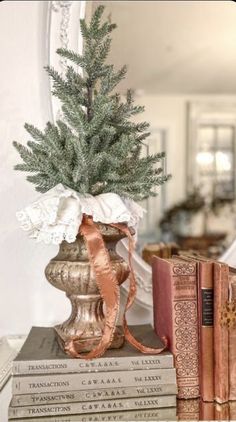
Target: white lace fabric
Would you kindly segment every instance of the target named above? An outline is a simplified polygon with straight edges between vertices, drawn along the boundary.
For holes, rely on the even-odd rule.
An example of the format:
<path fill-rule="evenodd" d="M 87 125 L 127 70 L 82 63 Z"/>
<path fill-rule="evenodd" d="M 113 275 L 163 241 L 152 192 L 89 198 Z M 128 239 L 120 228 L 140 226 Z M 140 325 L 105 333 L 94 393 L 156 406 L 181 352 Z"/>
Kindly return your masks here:
<path fill-rule="evenodd" d="M 114 193 L 107 193 L 95 196 L 89 195 L 82 195 L 73 190 L 62 185 L 63 184 L 59 184 L 40 196 L 37 200 L 22 210 L 17 212 L 16 215 L 22 229 L 28 232 L 30 238 L 34 238 L 38 242 L 42 241 L 48 244 L 59 244 L 64 240 L 70 243 L 75 241 L 84 214 L 92 216 L 94 221 L 107 224 L 114 223 L 125 223 L 130 227 L 137 228 L 139 220 L 143 217 L 144 209 L 132 200 L 126 198 L 122 198 L 118 195 Z"/>

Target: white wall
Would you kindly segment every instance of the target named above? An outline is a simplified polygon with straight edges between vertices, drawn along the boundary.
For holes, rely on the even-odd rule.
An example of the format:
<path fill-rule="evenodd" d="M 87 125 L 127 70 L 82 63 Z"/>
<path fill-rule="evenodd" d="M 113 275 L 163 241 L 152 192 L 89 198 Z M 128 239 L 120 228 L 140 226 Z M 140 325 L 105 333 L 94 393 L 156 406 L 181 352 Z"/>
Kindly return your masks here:
<path fill-rule="evenodd" d="M 0 47 L 1 55 L 0 78 L 0 136 L 1 140 L 0 157 L 0 195 L 1 200 L 0 239 L 0 336 L 11 333 L 26 333 L 32 325 L 51 325 L 66 318 L 70 311 L 69 301 L 65 298 L 64 294 L 53 287 L 47 282 L 44 276 L 44 269 L 49 260 L 57 254 L 57 247 L 40 244 L 28 239 L 27 235 L 20 229 L 15 217 L 15 212 L 32 202 L 38 195 L 34 190 L 33 186 L 25 180 L 25 173 L 13 171 L 13 166 L 19 162 L 19 157 L 12 145 L 13 140 L 25 143 L 29 138 L 23 127 L 24 123 L 28 122 L 42 128 L 50 117 L 50 106 L 47 74 L 43 68 L 47 62 L 47 53 L 46 46 L 47 38 L 46 17 L 48 2 L 40 1 L 5 1 L 0 4 Z M 146 311 L 135 305 L 129 319 L 131 323 L 136 323 L 138 314 L 144 321 L 150 320 L 151 312 Z"/>
<path fill-rule="evenodd" d="M 1 140 L 0 157 L 0 193 L 1 197 L 0 244 L 1 275 L 0 280 L 0 336 L 5 333 L 24 332 L 33 324 L 38 324 L 54 319 L 63 311 L 64 301 L 62 297 L 45 281 L 43 272 L 46 264 L 56 251 L 43 245 L 37 245 L 20 230 L 14 213 L 34 199 L 36 195 L 32 185 L 25 181 L 24 173 L 14 171 L 13 166 L 19 161 L 19 157 L 12 145 L 13 139 L 24 143 L 29 138 L 23 127 L 24 122 L 30 122 L 42 128 L 49 118 L 49 107 L 48 80 L 43 67 L 46 63 L 46 53 L 45 44 L 46 38 L 45 17 L 47 2 L 27 1 L 5 1 L 0 3 L 0 47 L 1 55 L 0 78 L 0 136 Z M 57 303 L 55 315 L 53 308 L 55 300 Z"/>

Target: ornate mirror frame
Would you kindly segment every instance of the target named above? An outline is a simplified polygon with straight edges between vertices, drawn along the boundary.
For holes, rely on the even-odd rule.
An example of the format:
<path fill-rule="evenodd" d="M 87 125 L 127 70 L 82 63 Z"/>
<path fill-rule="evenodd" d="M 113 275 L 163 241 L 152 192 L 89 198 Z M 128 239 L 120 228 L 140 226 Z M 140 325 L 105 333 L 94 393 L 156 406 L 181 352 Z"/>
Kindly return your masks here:
<path fill-rule="evenodd" d="M 82 38 L 80 34 L 80 28 L 79 19 L 84 18 L 88 18 L 91 14 L 92 2 L 80 1 L 49 1 L 47 7 L 47 24 L 48 28 L 47 33 L 47 54 L 48 64 L 56 69 L 63 74 L 66 64 L 65 60 L 59 60 L 56 49 L 60 47 L 66 47 L 78 52 L 82 52 Z M 133 266 L 135 271 L 137 283 L 137 293 L 136 302 L 143 307 L 147 309 L 152 309 L 152 276 L 151 267 L 136 253 L 133 254 Z M 51 119 L 55 121 L 61 114 L 59 101 L 50 95 Z M 128 247 L 126 241 L 121 241 L 118 246 L 118 252 L 123 258 L 128 259 Z M 125 291 L 126 287 L 122 287 Z"/>

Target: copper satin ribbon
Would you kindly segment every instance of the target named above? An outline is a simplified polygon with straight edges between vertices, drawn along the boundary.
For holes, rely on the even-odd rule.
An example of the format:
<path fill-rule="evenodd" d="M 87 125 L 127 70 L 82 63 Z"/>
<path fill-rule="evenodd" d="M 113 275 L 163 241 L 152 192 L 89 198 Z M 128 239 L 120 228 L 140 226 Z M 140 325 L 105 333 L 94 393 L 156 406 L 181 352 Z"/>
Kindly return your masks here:
<path fill-rule="evenodd" d="M 65 351 L 72 357 L 87 359 L 92 359 L 102 356 L 111 344 L 116 326 L 117 320 L 119 315 L 120 293 L 118 281 L 112 269 L 110 259 L 100 231 L 91 217 L 84 215 L 82 223 L 80 227 L 80 234 L 82 234 L 86 242 L 90 263 L 96 277 L 96 281 L 102 298 L 104 302 L 106 311 L 105 320 L 105 325 L 102 337 L 97 346 L 90 352 L 81 354 L 76 351 L 75 342 L 79 340 L 78 336 L 72 338 L 65 344 Z M 130 286 L 123 319 L 123 326 L 125 339 L 133 346 L 143 353 L 147 353 L 158 354 L 164 350 L 167 346 L 167 339 L 163 338 L 164 347 L 160 348 L 152 348 L 144 345 L 135 339 L 129 330 L 126 319 L 126 311 L 130 308 L 134 301 L 137 289 L 135 277 L 132 264 L 132 255 L 134 248 L 134 244 L 131 233 L 125 224 L 110 224 L 121 231 L 128 237 L 129 243 L 129 259 L 130 273 L 129 278 L 130 282 Z"/>

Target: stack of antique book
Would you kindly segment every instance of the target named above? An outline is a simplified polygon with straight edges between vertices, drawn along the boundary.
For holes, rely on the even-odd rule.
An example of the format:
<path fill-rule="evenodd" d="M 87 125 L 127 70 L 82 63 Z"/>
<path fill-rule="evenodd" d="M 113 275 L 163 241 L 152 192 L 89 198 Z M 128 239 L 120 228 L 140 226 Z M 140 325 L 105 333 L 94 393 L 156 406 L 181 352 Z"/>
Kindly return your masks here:
<path fill-rule="evenodd" d="M 231 401 L 221 404 L 214 402 L 207 402 L 200 399 L 187 399 L 189 400 L 181 399 L 177 400 L 177 408 L 178 420 L 182 421 L 186 420 L 191 421 L 236 421 L 236 401 Z"/>
<path fill-rule="evenodd" d="M 119 412 L 121 415 L 119 420 L 126 420 L 127 411 L 136 411 L 135 420 L 139 418 L 137 411 L 141 409 L 155 409 L 155 419 L 175 420 L 176 410 L 176 372 L 173 366 L 173 356 L 168 350 L 158 355 L 144 355 L 137 351 L 127 344 L 120 349 L 108 350 L 104 356 L 95 360 L 72 359 L 63 352 L 58 345 L 54 328 L 33 327 L 23 347 L 13 363 L 13 396 L 9 408 L 9 419 L 67 415 L 77 415 L 77 421 L 85 414 L 100 414 L 104 412 Z M 144 343 L 154 347 L 161 347 L 160 341 L 150 325 L 133 326 L 133 334 Z"/>
<path fill-rule="evenodd" d="M 157 256 L 163 258 L 171 258 L 172 255 L 177 254 L 178 254 L 179 248 L 179 247 L 176 243 L 172 242 L 167 243 L 161 242 L 159 243 L 148 243 L 144 245 L 142 252 L 142 257 L 147 263 L 151 265 L 153 256 Z"/>
<path fill-rule="evenodd" d="M 165 259 L 154 257 L 153 262 L 154 321 L 156 333 L 160 336 L 164 335 L 168 338 L 170 349 L 174 355 L 175 366 L 177 373 L 178 398 L 190 398 L 201 397 L 204 401 L 224 403 L 230 400 L 236 400 L 236 270 L 229 268 L 227 264 L 196 256 L 183 255 Z"/>

